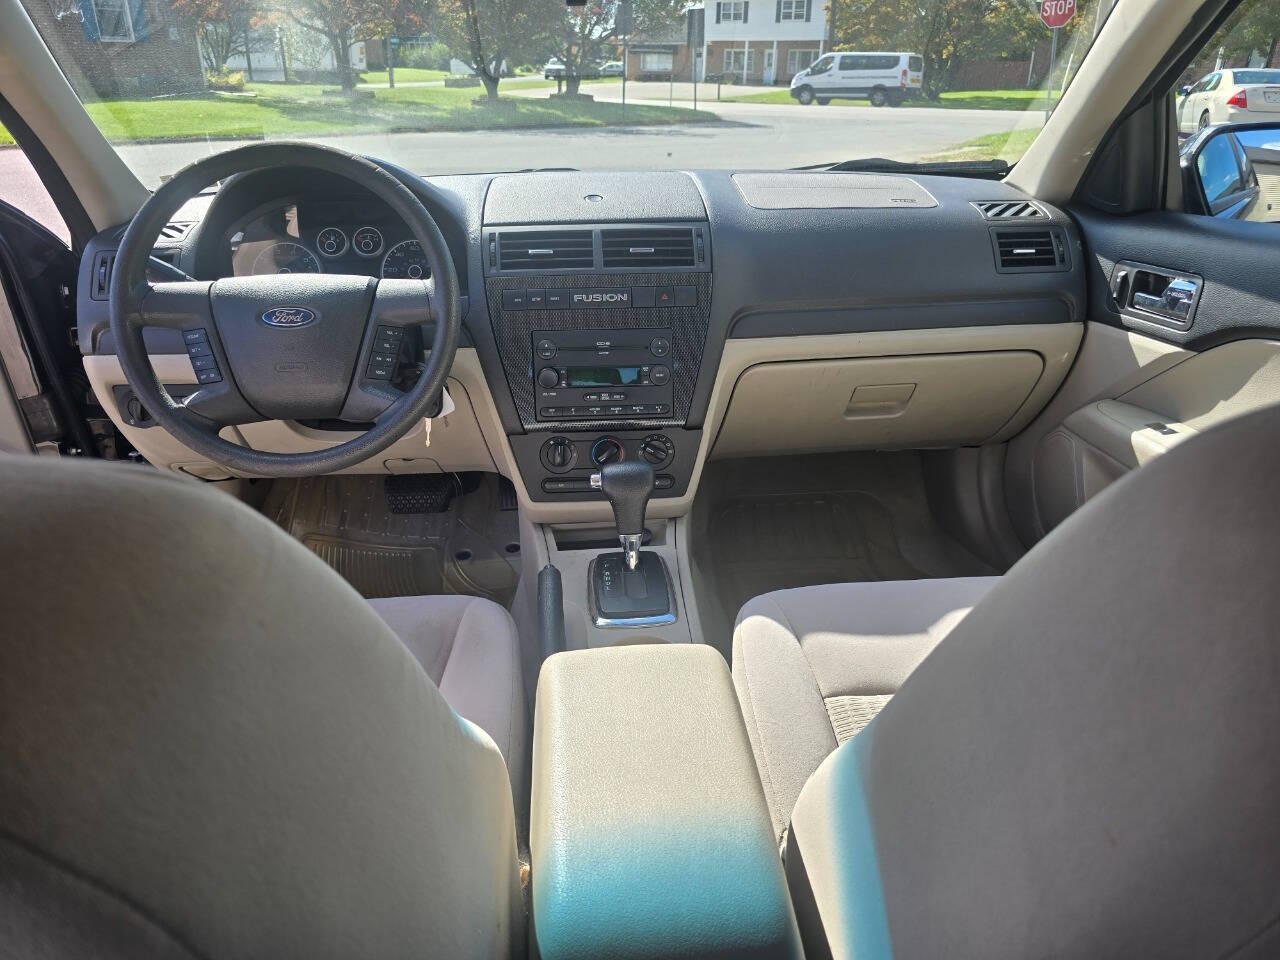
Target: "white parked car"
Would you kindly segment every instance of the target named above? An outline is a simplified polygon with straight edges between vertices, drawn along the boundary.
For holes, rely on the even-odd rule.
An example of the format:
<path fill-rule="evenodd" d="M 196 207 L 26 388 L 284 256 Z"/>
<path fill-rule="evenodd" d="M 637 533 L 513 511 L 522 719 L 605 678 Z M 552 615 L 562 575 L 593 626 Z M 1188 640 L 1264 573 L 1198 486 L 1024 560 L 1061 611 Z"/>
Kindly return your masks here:
<path fill-rule="evenodd" d="M 1192 133 L 1212 124 L 1235 122 L 1252 122 L 1280 119 L 1280 69 L 1225 69 L 1211 73 L 1192 86 L 1177 103 L 1180 130 L 1184 133 Z"/>
<path fill-rule="evenodd" d="M 907 99 L 920 96 L 924 59 L 918 54 L 907 52 L 834 52 L 821 57 L 808 68 L 796 74 L 791 81 L 790 95 L 803 105 L 815 102 L 825 106 L 832 99 L 868 99 L 873 106 L 897 106 Z"/>
<path fill-rule="evenodd" d="M 565 74 L 566 68 L 564 63 L 560 58 L 553 57 L 549 59 L 544 67 L 544 79 L 551 80 L 562 78 Z"/>
<path fill-rule="evenodd" d="M 599 70 L 600 76 L 604 77 L 615 76 L 622 76 L 624 71 L 623 65 L 621 61 L 611 61 L 603 64 Z"/>

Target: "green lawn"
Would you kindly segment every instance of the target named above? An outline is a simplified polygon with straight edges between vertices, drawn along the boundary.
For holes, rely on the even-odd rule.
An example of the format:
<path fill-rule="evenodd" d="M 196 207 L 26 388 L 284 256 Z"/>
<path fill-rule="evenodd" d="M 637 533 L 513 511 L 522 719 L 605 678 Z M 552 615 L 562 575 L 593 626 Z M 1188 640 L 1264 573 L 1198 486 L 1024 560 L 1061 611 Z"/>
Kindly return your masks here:
<path fill-rule="evenodd" d="M 395 70 L 395 76 L 397 83 L 406 82 L 439 81 L 450 75 L 448 71 L 397 66 Z M 373 83 L 382 84 L 387 82 L 387 71 L 366 71 L 359 75 L 359 83 Z"/>
<path fill-rule="evenodd" d="M 965 141 L 926 159 L 943 161 L 1001 159 L 1011 164 L 1021 158 L 1039 133 L 1039 129 L 1026 129 L 1003 133 L 989 134 Z"/>
<path fill-rule="evenodd" d="M 329 87 L 319 85 L 258 83 L 246 85 L 246 91 L 257 96 L 238 96 L 102 101 L 85 104 L 87 111 L 109 140 L 120 142 L 161 140 L 168 141 L 270 137 L 392 131 L 403 132 L 575 126 L 662 125 L 712 121 L 714 116 L 684 108 L 628 104 L 624 111 L 619 103 L 569 103 L 545 99 L 504 97 L 494 106 L 474 106 L 472 100 L 483 95 L 482 88 L 417 87 L 375 90 L 373 99 L 323 95 Z M 0 127 L 0 145 L 14 141 Z"/>
<path fill-rule="evenodd" d="M 1014 110 L 1045 109 L 1044 92 L 1039 90 L 986 90 L 982 91 L 957 91 L 944 93 L 937 102 L 923 99 L 906 101 L 902 106 L 919 108 L 923 107 L 959 109 Z M 798 104 L 790 95 L 788 89 L 773 89 L 763 93 L 747 93 L 721 97 L 723 101 L 751 103 L 785 103 Z M 851 100 L 831 100 L 830 106 L 868 106 L 866 99 Z"/>

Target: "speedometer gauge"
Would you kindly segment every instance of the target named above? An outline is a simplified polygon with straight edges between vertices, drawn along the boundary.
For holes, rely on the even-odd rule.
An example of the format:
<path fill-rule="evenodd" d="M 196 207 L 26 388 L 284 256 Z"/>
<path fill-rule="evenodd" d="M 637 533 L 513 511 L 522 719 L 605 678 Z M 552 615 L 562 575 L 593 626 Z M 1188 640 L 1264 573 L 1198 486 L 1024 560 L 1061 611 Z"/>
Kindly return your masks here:
<path fill-rule="evenodd" d="M 270 245 L 257 254 L 253 262 L 252 273 L 256 275 L 299 273 L 322 273 L 322 267 L 317 257 L 306 247 L 300 244 L 286 241 L 281 241 Z"/>
<path fill-rule="evenodd" d="M 405 240 L 393 246 L 384 257 L 381 267 L 381 278 L 386 279 L 418 279 L 431 277 L 427 259 L 418 240 Z"/>

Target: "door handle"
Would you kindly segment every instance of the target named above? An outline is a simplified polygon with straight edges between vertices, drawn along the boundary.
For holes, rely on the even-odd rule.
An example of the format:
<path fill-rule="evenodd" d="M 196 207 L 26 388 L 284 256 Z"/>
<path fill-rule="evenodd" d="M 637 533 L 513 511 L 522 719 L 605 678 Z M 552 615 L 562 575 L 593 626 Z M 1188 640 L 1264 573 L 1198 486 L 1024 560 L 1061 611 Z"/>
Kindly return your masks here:
<path fill-rule="evenodd" d="M 1108 286 L 1113 305 L 1130 318 L 1186 330 L 1191 325 L 1204 281 L 1200 277 L 1156 266 L 1120 260 L 1114 267 Z"/>

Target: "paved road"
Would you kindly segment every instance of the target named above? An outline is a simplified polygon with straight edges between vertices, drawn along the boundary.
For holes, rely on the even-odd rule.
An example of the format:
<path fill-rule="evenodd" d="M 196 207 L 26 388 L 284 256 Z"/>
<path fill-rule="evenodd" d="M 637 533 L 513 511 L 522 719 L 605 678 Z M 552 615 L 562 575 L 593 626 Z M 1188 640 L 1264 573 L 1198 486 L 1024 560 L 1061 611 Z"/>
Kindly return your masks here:
<path fill-rule="evenodd" d="M 870 156 L 910 159 L 932 154 L 972 137 L 1040 125 L 1042 113 L 921 108 L 819 107 L 721 102 L 708 107 L 719 119 L 708 123 L 662 127 L 563 128 L 499 131 L 369 134 L 315 138 L 324 143 L 385 158 L 424 174 L 502 171 L 538 167 L 650 169 L 655 168 L 782 168 Z M 207 143 L 121 145 L 120 152 L 148 185 L 202 155 L 229 149 L 239 142 L 217 141 Z M 0 197 L 25 209 L 49 209 L 32 191 L 23 159 L 16 150 L 0 150 Z M 620 85 L 595 85 L 594 91 L 620 92 Z M 641 86 L 629 84 L 628 103 Z"/>

